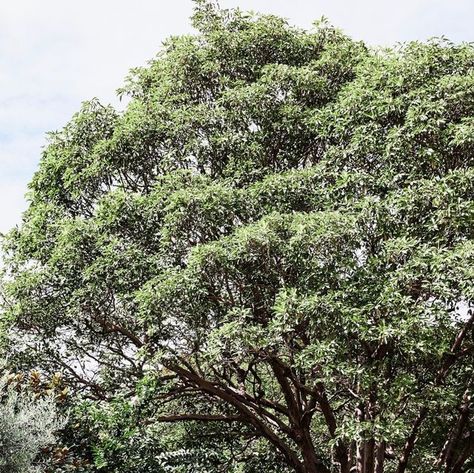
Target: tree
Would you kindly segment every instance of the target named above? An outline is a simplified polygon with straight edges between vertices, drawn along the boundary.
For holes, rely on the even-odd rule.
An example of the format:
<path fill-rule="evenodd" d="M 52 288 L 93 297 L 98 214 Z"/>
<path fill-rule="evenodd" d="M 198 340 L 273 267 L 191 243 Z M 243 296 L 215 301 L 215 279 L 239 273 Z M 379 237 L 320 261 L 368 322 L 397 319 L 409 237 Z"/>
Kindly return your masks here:
<path fill-rule="evenodd" d="M 205 432 L 223 440 L 229 434 L 221 459 L 229 471 L 251 471 L 252 452 L 263 442 L 281 464 L 298 473 L 464 472 L 473 467 L 474 437 L 472 413 L 474 268 L 474 47 L 469 44 L 455 45 L 443 39 L 405 44 L 389 50 L 371 50 L 322 22 L 309 32 L 293 28 L 280 18 L 218 9 L 200 0 L 193 19 L 198 34 L 171 38 L 148 67 L 134 70 L 120 93 L 131 98 L 124 112 L 89 101 L 64 129 L 52 134 L 30 188 L 30 204 L 21 226 L 11 232 L 6 243 L 8 320 L 23 339 L 10 341 L 10 356 L 23 365 L 36 365 L 46 372 L 61 369 L 76 393 L 108 411 L 122 398 L 132 405 L 135 427 L 160 424 L 193 426 L 191 436 Z"/>
<path fill-rule="evenodd" d="M 18 391 L 11 382 L 14 378 L 2 378 L 0 385 L 1 396 L 0 409 L 0 473 L 31 473 L 44 471 L 40 462 L 38 462 L 42 449 L 47 447 L 54 442 L 56 431 L 60 429 L 63 422 L 58 416 L 53 400 L 47 397 L 35 399 L 26 392 Z"/>

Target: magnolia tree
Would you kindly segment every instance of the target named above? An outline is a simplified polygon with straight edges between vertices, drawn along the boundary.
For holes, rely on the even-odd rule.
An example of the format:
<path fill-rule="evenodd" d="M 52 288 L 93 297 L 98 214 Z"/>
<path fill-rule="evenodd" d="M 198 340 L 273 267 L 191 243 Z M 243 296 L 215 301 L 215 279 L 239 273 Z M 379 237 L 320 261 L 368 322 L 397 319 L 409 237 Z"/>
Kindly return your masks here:
<path fill-rule="evenodd" d="M 60 370 L 78 396 L 87 397 L 96 409 L 109 410 L 123 402 L 134 412 L 128 421 L 134 434 L 155 428 L 167 433 L 184 426 L 203 445 L 211 438 L 219 438 L 219 456 L 200 471 L 293 471 L 298 473 L 467 472 L 474 467 L 474 430 L 472 404 L 474 353 L 474 46 L 467 44 L 456 45 L 443 40 L 411 43 L 386 50 L 372 50 L 322 22 L 309 32 L 294 28 L 279 18 L 218 9 L 200 0 L 193 19 L 197 34 L 170 38 L 147 67 L 134 70 L 120 93 L 130 98 L 123 113 L 92 100 L 60 131 L 52 134 L 30 186 L 30 204 L 21 226 L 10 233 L 7 242 L 6 315 L 11 326 L 10 356 L 22 365 L 33 365 L 46 372 Z M 139 471 L 168 471 L 152 453 L 153 468 Z M 192 464 L 180 463 L 179 471 L 196 471 Z M 99 466 L 104 464 L 107 451 L 101 451 Z"/>

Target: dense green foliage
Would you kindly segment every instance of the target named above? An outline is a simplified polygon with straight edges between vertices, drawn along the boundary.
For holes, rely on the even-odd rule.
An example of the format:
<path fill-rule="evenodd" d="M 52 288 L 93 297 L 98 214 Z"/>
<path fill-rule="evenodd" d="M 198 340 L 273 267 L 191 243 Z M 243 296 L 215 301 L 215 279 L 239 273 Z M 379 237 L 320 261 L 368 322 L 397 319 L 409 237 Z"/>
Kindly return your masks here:
<path fill-rule="evenodd" d="M 89 443 L 82 452 L 95 472 L 297 472 L 301 473 L 468 472 L 474 468 L 474 421 L 472 416 L 474 283 L 474 47 L 438 40 L 373 51 L 322 22 L 309 32 L 290 27 L 281 18 L 214 9 L 208 2 L 198 2 L 194 19 L 198 34 L 171 38 L 148 67 L 134 70 L 121 93 L 131 99 L 123 113 L 88 101 L 63 130 L 52 134 L 30 188 L 30 204 L 22 224 L 7 237 L 6 315 L 13 334 L 7 347 L 11 361 L 20 367 L 36 367 L 47 373 L 61 371 L 77 397 L 74 434 Z"/>

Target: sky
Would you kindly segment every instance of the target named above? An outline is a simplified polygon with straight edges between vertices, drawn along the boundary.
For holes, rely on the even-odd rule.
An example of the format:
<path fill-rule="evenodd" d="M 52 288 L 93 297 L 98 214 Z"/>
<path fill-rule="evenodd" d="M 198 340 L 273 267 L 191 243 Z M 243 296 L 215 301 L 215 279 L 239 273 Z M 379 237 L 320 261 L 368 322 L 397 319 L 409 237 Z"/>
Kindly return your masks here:
<path fill-rule="evenodd" d="M 21 221 L 21 215 L 27 206 L 25 192 L 41 156 L 41 151 L 46 142 L 46 132 L 62 128 L 83 101 L 97 96 L 102 103 L 111 103 L 120 108 L 115 92 L 120 87 L 130 68 L 143 65 L 157 53 L 163 40 L 169 36 L 192 32 L 189 19 L 193 6 L 192 0 L 83 0 L 79 1 L 51 0 L 0 0 L 0 233 L 4 233 Z M 220 6 L 277 14 L 286 18 L 294 25 L 310 28 L 313 21 L 324 16 L 355 39 L 363 40 L 372 45 L 392 45 L 399 41 L 420 40 L 443 35 L 456 42 L 474 41 L 474 0 L 220 0 Z"/>

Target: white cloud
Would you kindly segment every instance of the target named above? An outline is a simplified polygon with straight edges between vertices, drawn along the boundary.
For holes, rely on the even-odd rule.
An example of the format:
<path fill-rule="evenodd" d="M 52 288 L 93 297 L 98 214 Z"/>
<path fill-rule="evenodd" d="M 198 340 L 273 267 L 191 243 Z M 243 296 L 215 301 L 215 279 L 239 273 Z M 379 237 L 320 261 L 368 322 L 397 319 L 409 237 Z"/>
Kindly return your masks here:
<path fill-rule="evenodd" d="M 20 215 L 26 208 L 25 194 L 26 190 L 24 181 L 8 182 L 1 180 L 0 182 L 2 203 L 0 221 L 0 234 L 5 234 L 18 223 Z"/>
<path fill-rule="evenodd" d="M 80 2 L 67 2 L 63 0 L 5 0 L 0 2 L 0 232 L 19 221 L 21 211 L 25 206 L 23 197 L 26 187 L 38 162 L 45 132 L 62 126 L 79 107 L 81 101 L 97 96 L 103 101 L 116 103 L 115 92 L 131 67 L 143 64 L 156 53 L 162 40 L 172 34 L 178 34 L 191 31 L 189 19 L 192 9 L 192 0 L 136 0 L 132 2 L 124 0 L 84 0 Z M 223 7 L 239 6 L 243 8 L 275 13 L 289 18 L 291 22 L 308 28 L 313 20 L 325 15 L 335 24 L 357 39 L 363 39 L 373 44 L 390 44 L 398 40 L 420 39 L 443 34 L 456 41 L 474 40 L 471 22 L 474 11 L 472 0 L 401 0 L 397 2 L 390 0 L 237 0 L 220 0 Z"/>
<path fill-rule="evenodd" d="M 390 45 L 399 41 L 418 40 L 425 40 L 430 37 L 444 35 L 455 41 L 474 41 L 474 32 L 472 25 L 474 6 L 472 0 L 399 0 L 395 2 L 391 0 L 296 0 L 289 1 L 284 0 L 221 0 L 221 4 L 227 7 L 239 7 L 245 10 L 250 9 L 278 14 L 289 19 L 292 23 L 305 27 L 310 27 L 314 20 L 324 15 L 335 25 L 356 39 L 363 40 L 374 45 Z"/>
<path fill-rule="evenodd" d="M 60 128 L 79 107 L 81 102 L 97 95 L 102 101 L 116 103 L 115 90 L 122 85 L 123 78 L 133 66 L 142 65 L 156 53 L 162 40 L 171 34 L 190 31 L 188 18 L 192 8 L 190 0 L 174 3 L 149 0 L 138 0 L 134 2 L 109 0 L 73 2 L 54 0 L 18 0 L 14 2 L 0 2 L 0 233 L 19 222 L 20 216 L 26 205 L 24 197 L 27 185 L 38 163 L 46 131 Z"/>

